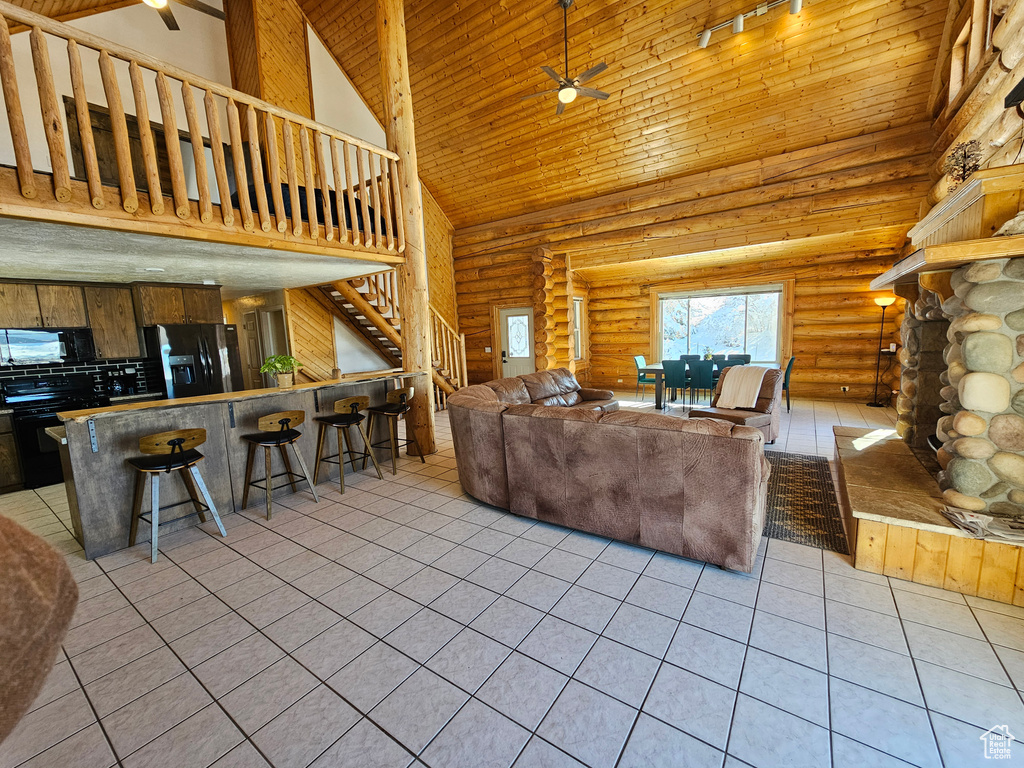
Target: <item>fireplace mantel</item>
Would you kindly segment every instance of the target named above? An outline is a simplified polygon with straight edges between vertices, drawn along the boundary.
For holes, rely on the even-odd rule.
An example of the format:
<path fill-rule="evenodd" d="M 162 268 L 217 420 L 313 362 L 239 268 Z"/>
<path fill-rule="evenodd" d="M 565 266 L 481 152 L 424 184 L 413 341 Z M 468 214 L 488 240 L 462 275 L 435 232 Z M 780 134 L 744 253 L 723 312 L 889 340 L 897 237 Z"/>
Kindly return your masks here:
<path fill-rule="evenodd" d="M 873 290 L 887 290 L 896 285 L 915 282 L 917 275 L 927 272 L 949 270 L 980 260 L 1024 256 L 1024 235 L 993 237 L 994 233 L 1024 208 L 1024 165 L 1016 165 L 977 172 L 954 193 L 930 211 L 908 234 L 915 250 L 870 284 Z"/>

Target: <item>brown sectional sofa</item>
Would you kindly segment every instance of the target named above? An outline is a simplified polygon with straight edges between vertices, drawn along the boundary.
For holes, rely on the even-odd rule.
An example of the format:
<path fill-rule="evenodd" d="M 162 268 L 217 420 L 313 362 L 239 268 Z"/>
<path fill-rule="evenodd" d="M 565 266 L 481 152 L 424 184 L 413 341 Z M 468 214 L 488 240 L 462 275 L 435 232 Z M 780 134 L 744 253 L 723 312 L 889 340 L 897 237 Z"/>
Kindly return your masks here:
<path fill-rule="evenodd" d="M 563 369 L 490 382 L 461 389 L 447 400 L 460 478 L 467 493 L 484 502 L 524 516 L 748 572 L 753 569 L 764 520 L 769 466 L 763 455 L 764 437 L 759 429 L 711 419 L 684 419 L 617 409 L 610 392 L 581 389 L 570 372 Z M 580 399 L 568 407 L 542 403 L 554 396 L 536 382 L 546 380 L 574 384 Z M 523 391 L 544 395 L 526 403 Z"/>

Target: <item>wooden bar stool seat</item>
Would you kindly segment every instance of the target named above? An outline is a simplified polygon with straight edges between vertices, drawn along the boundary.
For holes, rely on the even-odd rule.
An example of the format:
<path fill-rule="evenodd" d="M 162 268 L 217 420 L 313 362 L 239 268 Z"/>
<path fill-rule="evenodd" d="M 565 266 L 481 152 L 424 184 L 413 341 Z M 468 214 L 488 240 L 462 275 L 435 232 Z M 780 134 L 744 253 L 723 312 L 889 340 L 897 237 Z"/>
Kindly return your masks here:
<path fill-rule="evenodd" d="M 410 402 L 414 395 L 414 387 L 406 387 L 390 391 L 387 395 L 385 404 L 368 408 L 369 419 L 367 432 L 372 435 L 374 417 L 383 417 L 387 419 L 389 428 L 389 440 L 370 444 L 369 451 L 374 448 L 389 446 L 391 453 L 393 475 L 397 474 L 397 459 L 400 448 L 411 444 L 416 446 L 416 453 L 424 464 L 425 460 L 412 432 L 407 430 L 407 439 L 399 440 L 397 430 L 398 420 L 411 409 Z M 367 466 L 365 457 L 363 467 Z"/>
<path fill-rule="evenodd" d="M 268 520 L 272 517 L 272 492 L 289 484 L 294 492 L 298 490 L 296 480 L 304 480 L 317 503 L 319 500 L 300 451 L 295 444 L 302 434 L 296 427 L 304 423 L 305 417 L 304 411 L 288 411 L 271 414 L 260 418 L 257 423 L 258 432 L 242 435 L 241 439 L 248 443 L 245 483 L 243 492 L 242 507 L 247 508 L 250 486 L 266 491 L 266 516 Z M 256 452 L 259 447 L 264 448 L 265 470 L 264 478 L 252 479 L 253 468 Z M 275 447 L 279 449 L 285 469 L 275 475 L 272 470 L 272 451 Z M 290 445 L 300 466 L 301 474 L 293 471 L 289 455 L 287 449 Z M 287 477 L 286 482 L 276 486 L 273 485 L 273 479 Z"/>
<path fill-rule="evenodd" d="M 314 485 L 318 482 L 321 463 L 339 464 L 339 478 L 340 492 L 344 493 L 344 475 L 346 463 L 351 463 L 354 471 L 358 459 L 362 458 L 365 464 L 366 457 L 372 461 L 379 478 L 383 479 L 378 463 L 370 447 L 370 442 L 363 425 L 365 417 L 361 412 L 369 406 L 368 396 L 354 396 L 334 402 L 335 414 L 315 417 L 315 421 L 319 423 L 316 465 L 314 475 Z M 337 430 L 338 454 L 323 456 L 326 445 L 327 432 L 332 427 Z M 357 428 L 363 441 L 363 450 L 355 450 L 349 429 L 353 426 Z M 348 458 L 342 459 L 343 452 Z"/>
<path fill-rule="evenodd" d="M 137 473 L 132 510 L 132 518 L 128 546 L 135 546 L 139 519 L 151 524 L 151 563 L 157 561 L 159 526 L 196 514 L 202 522 L 206 522 L 206 512 L 211 514 L 222 536 L 227 536 L 224 527 L 197 465 L 205 457 L 195 448 L 206 441 L 206 430 L 201 428 L 165 432 L 140 438 L 139 447 L 144 456 L 131 458 L 126 461 Z M 160 489 L 160 473 L 178 472 L 189 496 L 189 500 L 161 507 L 159 499 Z M 195 512 L 167 521 L 161 521 L 160 512 L 191 503 Z M 149 514 L 143 513 L 146 477 L 151 478 L 151 503 Z"/>

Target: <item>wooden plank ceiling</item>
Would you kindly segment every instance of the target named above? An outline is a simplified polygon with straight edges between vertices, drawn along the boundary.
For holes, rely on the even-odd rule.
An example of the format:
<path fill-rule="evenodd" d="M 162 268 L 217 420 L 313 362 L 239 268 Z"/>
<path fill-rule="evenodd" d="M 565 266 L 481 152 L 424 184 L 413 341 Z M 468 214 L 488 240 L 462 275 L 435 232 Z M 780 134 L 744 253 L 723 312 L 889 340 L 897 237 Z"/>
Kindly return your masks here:
<path fill-rule="evenodd" d="M 697 48 L 697 35 L 705 27 L 754 8 L 753 0 L 578 0 L 569 12 L 570 70 L 573 75 L 603 60 L 610 68 L 589 84 L 612 94 L 606 103 L 580 98 L 556 118 L 554 95 L 521 103 L 521 96 L 553 86 L 539 68 L 542 64 L 563 71 L 561 10 L 555 0 L 523 2 L 454 2 L 450 0 L 407 0 L 409 50 L 421 174 L 457 229 L 685 175 L 924 120 L 947 4 L 946 0 L 807 0 L 800 15 L 790 15 L 786 5 L 748 20 L 745 33 L 716 32 L 707 50 Z M 379 116 L 382 112 L 373 0 L 298 0 L 313 25 Z"/>

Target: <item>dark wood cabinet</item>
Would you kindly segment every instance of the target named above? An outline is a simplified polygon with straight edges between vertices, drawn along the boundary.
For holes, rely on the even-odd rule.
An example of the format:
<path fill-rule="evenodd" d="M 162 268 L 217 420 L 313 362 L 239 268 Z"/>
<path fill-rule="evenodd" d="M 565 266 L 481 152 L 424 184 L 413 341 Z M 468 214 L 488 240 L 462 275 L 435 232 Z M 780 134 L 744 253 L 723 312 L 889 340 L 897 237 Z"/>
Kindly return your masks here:
<path fill-rule="evenodd" d="M 223 323 L 223 307 L 222 307 L 219 287 L 207 287 L 186 287 L 182 289 L 186 323 Z"/>
<path fill-rule="evenodd" d="M 23 479 L 15 439 L 13 432 L 12 419 L 10 415 L 4 414 L 0 416 L 0 493 L 21 490 Z"/>
<path fill-rule="evenodd" d="M 83 289 L 98 359 L 106 359 L 139 357 L 141 353 L 133 303 L 132 290 L 126 287 L 100 286 L 87 286 Z"/>
<path fill-rule="evenodd" d="M 132 289 L 134 294 L 136 315 L 139 327 L 147 327 L 157 325 L 182 324 L 186 323 L 186 315 L 182 288 L 177 286 L 142 284 L 135 284 Z"/>
<path fill-rule="evenodd" d="M 85 304 L 82 287 L 73 285 L 62 285 L 40 284 L 36 286 L 43 328 L 81 328 L 88 326 Z"/>
<path fill-rule="evenodd" d="M 42 327 L 42 320 L 38 298 L 35 285 L 30 283 L 0 283 L 0 328 L 37 328 Z"/>

